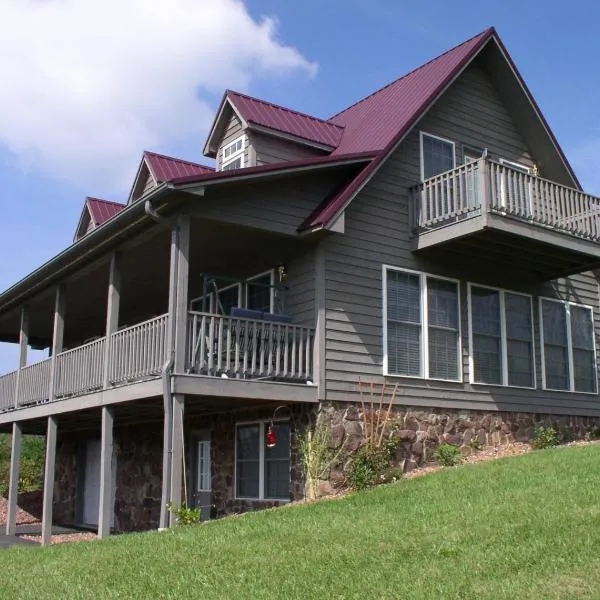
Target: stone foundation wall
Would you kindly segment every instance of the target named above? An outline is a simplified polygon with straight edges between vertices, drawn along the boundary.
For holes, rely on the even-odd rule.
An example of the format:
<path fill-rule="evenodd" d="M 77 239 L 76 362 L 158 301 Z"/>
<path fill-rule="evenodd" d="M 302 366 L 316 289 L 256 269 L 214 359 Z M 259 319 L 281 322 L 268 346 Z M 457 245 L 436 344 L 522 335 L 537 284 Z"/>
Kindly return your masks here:
<path fill-rule="evenodd" d="M 530 442 L 537 427 L 553 425 L 563 436 L 573 440 L 582 439 L 600 427 L 600 418 L 511 412 L 490 412 L 470 410 L 424 409 L 398 406 L 392 408 L 390 425 L 385 437 L 398 441 L 394 459 L 394 466 L 400 468 L 406 472 L 435 460 L 435 453 L 440 444 L 446 443 L 458 446 L 464 456 L 475 452 L 472 440 L 476 440 L 480 446 L 496 446 L 514 442 Z M 337 460 L 332 466 L 328 478 L 319 485 L 320 495 L 327 494 L 346 485 L 350 458 L 364 442 L 364 426 L 362 406 L 354 403 L 323 403 L 320 410 L 320 417 L 331 429 L 331 446 L 340 451 Z"/>
<path fill-rule="evenodd" d="M 56 523 L 67 524 L 72 524 L 76 522 L 77 482 L 77 438 L 58 434 L 57 449 L 55 468 L 55 481 L 53 495 L 53 519 Z"/>

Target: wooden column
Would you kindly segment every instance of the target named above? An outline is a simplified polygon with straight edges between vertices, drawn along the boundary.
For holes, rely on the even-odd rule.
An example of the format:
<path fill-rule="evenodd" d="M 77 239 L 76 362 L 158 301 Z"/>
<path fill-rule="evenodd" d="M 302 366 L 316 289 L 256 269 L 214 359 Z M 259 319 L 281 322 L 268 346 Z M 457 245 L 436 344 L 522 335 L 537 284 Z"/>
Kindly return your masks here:
<path fill-rule="evenodd" d="M 64 324 L 65 298 L 64 287 L 61 285 L 56 288 L 55 305 L 52 342 L 52 358 L 50 375 L 49 400 L 53 401 L 55 397 L 56 377 L 57 377 L 56 358 L 58 354 L 62 352 L 63 348 L 64 334 Z"/>
<path fill-rule="evenodd" d="M 106 331 L 104 365 L 103 388 L 107 389 L 109 386 L 111 351 L 111 335 L 118 330 L 120 299 L 121 280 L 120 265 L 120 256 L 114 251 L 111 258 L 109 278 L 109 282 L 107 304 Z"/>
<path fill-rule="evenodd" d="M 176 285 L 177 287 L 175 309 L 175 336 L 174 372 L 182 374 L 185 373 L 187 358 L 188 309 L 189 269 L 190 235 L 190 219 L 188 215 L 178 215 L 177 225 L 179 232 L 178 238 L 177 259 L 177 274 Z"/>
<path fill-rule="evenodd" d="M 9 487 L 6 528 L 6 535 L 15 535 L 19 473 L 19 467 L 21 451 L 22 427 L 20 423 L 14 422 L 12 429 L 12 435 L 11 458 L 10 466 Z"/>
<path fill-rule="evenodd" d="M 326 326 L 326 315 L 325 292 L 326 279 L 325 266 L 325 252 L 322 242 L 315 250 L 315 308 L 316 324 L 313 347 L 314 356 L 313 363 L 313 381 L 318 387 L 318 400 L 324 400 L 326 393 L 325 368 Z"/>
<path fill-rule="evenodd" d="M 15 408 L 18 408 L 18 402 L 20 390 L 21 369 L 26 366 L 27 362 L 28 343 L 29 333 L 29 314 L 28 307 L 24 306 L 21 311 L 21 316 L 19 340 L 19 360 L 18 369 L 16 377 L 15 394 L 14 404 Z"/>
<path fill-rule="evenodd" d="M 49 416 L 47 423 L 45 466 L 43 500 L 42 531 L 42 545 L 47 545 L 51 543 L 52 526 L 53 504 L 53 499 L 55 472 L 55 467 L 57 436 L 57 421 L 55 416 Z"/>
<path fill-rule="evenodd" d="M 177 394 L 173 396 L 173 416 L 171 466 L 170 497 L 170 501 L 174 507 L 180 507 L 182 502 L 183 462 L 184 458 L 183 437 L 184 409 L 184 395 Z M 169 524 L 172 527 L 176 524 L 175 515 L 171 513 Z"/>
<path fill-rule="evenodd" d="M 112 468 L 113 446 L 113 428 L 114 416 L 112 407 L 104 406 L 102 412 L 101 450 L 100 469 L 100 489 L 98 527 L 98 537 L 102 538 L 110 535 L 110 531 L 114 508 L 113 501 L 113 477 Z"/>

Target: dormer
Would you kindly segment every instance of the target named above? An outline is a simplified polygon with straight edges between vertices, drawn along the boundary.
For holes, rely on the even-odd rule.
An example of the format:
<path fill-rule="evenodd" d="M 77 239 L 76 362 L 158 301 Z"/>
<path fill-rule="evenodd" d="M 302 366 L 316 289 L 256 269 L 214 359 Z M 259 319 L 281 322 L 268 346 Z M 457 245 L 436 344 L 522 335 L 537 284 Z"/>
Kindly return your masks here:
<path fill-rule="evenodd" d="M 232 91 L 226 91 L 210 131 L 204 150 L 205 156 L 216 159 L 216 170 L 229 170 L 328 155 L 335 150 L 341 139 L 344 127 L 318 118 Z"/>
<path fill-rule="evenodd" d="M 86 197 L 80 218 L 76 230 L 74 238 L 75 243 L 87 234 L 107 221 L 125 208 L 124 204 L 96 198 Z"/>
<path fill-rule="evenodd" d="M 128 203 L 132 203 L 145 195 L 160 184 L 178 177 L 192 176 L 197 175 L 206 174 L 214 172 L 214 168 L 208 166 L 147 151 L 144 151 L 129 197 Z"/>

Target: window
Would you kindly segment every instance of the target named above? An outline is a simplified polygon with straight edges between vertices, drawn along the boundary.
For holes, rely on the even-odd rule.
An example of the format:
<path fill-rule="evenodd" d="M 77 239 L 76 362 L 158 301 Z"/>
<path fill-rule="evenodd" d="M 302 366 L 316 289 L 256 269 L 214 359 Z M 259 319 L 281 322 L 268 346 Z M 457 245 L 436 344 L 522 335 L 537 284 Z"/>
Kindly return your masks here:
<path fill-rule="evenodd" d="M 470 378 L 473 383 L 531 388 L 535 387 L 532 304 L 532 297 L 522 294 L 469 284 L 469 315 L 470 337 Z"/>
<path fill-rule="evenodd" d="M 276 442 L 275 447 L 267 448 L 265 440 L 265 436 L 269 423 L 265 422 L 238 425 L 236 429 L 236 498 L 289 500 L 290 472 L 290 427 L 288 422 L 275 422 L 274 427 Z"/>
<path fill-rule="evenodd" d="M 422 180 L 425 180 L 441 173 L 454 169 L 455 165 L 455 147 L 453 142 L 427 133 L 421 132 L 421 172 Z"/>
<path fill-rule="evenodd" d="M 197 491 L 211 491 L 211 468 L 210 445 L 210 441 L 207 440 L 197 441 L 198 446 L 197 447 Z"/>
<path fill-rule="evenodd" d="M 458 282 L 409 271 L 384 266 L 383 276 L 384 286 L 384 374 L 460 381 L 460 339 Z"/>
<path fill-rule="evenodd" d="M 221 170 L 223 171 L 241 168 L 244 166 L 244 153 L 245 139 L 243 135 L 232 142 L 224 146 L 222 150 L 221 165 Z"/>
<path fill-rule="evenodd" d="M 543 350 L 542 359 L 545 389 L 593 393 L 597 393 L 597 380 L 593 312 L 589 307 L 542 298 L 540 302 L 541 333 Z"/>

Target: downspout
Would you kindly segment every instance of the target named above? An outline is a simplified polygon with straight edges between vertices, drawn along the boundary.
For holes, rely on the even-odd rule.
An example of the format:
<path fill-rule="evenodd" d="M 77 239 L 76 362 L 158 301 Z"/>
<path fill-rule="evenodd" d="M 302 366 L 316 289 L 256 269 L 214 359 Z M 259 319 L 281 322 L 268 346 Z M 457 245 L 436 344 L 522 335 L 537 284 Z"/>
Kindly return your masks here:
<path fill-rule="evenodd" d="M 159 532 L 168 529 L 169 525 L 169 514 L 167 506 L 170 499 L 170 485 L 172 466 L 173 440 L 172 438 L 173 420 L 173 410 L 171 386 L 171 378 L 173 373 L 174 359 L 174 346 L 173 348 L 174 337 L 171 335 L 171 346 L 169 349 L 169 356 L 162 368 L 161 372 L 163 399 L 164 419 L 163 442 L 163 461 L 162 478 L 161 507 L 159 523 Z M 150 200 L 146 200 L 144 208 L 146 214 L 156 222 L 163 225 L 171 225 L 171 221 L 160 216 L 154 209 Z M 179 235 L 178 229 L 175 235 Z"/>

